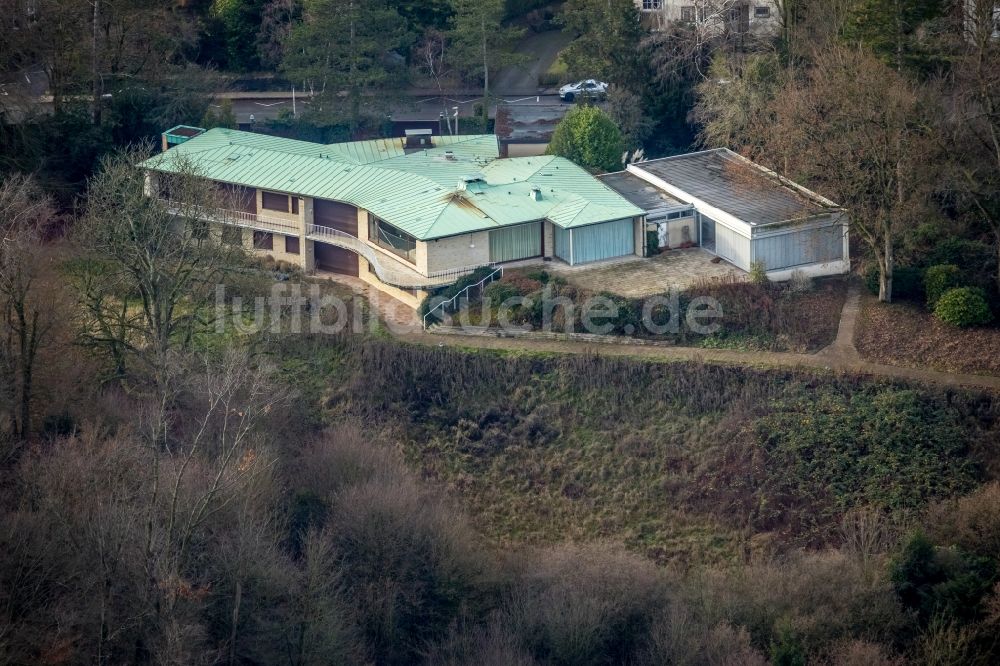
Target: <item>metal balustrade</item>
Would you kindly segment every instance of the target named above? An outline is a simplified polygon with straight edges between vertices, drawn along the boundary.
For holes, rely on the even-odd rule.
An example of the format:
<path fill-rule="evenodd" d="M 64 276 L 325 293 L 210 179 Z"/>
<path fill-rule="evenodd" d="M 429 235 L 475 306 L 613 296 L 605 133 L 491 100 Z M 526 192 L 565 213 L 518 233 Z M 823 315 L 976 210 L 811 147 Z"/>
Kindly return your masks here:
<path fill-rule="evenodd" d="M 307 225 L 307 239 L 323 242 L 352 251 L 367 260 L 377 276 L 383 283 L 401 288 L 412 289 L 423 289 L 451 284 L 460 277 L 476 270 L 482 265 L 469 266 L 432 273 L 426 276 L 413 269 L 409 269 L 384 256 L 363 240 L 342 231 L 321 225 Z"/>
<path fill-rule="evenodd" d="M 165 204 L 171 209 L 173 214 L 194 216 L 201 220 L 233 226 L 273 232 L 289 235 L 298 236 L 300 232 L 299 226 L 294 221 L 272 217 L 251 212 L 218 208 L 208 208 L 164 199 Z"/>

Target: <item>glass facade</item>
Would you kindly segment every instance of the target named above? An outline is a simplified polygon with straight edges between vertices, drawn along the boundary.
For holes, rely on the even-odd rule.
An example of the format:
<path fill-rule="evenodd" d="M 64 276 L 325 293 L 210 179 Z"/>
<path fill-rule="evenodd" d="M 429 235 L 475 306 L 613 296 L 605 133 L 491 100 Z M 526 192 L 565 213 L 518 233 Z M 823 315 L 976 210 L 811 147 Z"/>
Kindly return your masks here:
<path fill-rule="evenodd" d="M 542 252 L 542 223 L 537 221 L 532 223 L 524 224 L 497 229 L 489 231 L 489 254 L 491 262 L 506 262 L 540 256 Z"/>

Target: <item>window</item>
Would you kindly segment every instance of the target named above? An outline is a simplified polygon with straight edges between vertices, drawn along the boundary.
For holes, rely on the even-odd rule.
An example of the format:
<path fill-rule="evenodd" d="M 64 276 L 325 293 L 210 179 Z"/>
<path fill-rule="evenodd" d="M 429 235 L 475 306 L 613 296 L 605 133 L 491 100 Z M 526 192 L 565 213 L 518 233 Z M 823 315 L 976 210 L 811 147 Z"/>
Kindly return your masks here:
<path fill-rule="evenodd" d="M 262 199 L 261 205 L 263 209 L 287 213 L 289 210 L 289 195 L 272 192 L 262 191 L 261 195 Z"/>
<path fill-rule="evenodd" d="M 300 199 L 296 196 L 291 196 L 291 210 L 292 214 L 299 214 L 299 203 Z"/>
<path fill-rule="evenodd" d="M 369 241 L 403 258 L 412 263 L 416 262 L 416 238 L 396 228 L 373 215 L 369 214 Z"/>
<path fill-rule="evenodd" d="M 242 229 L 238 227 L 223 226 L 221 232 L 221 243 L 229 245 L 242 245 Z"/>
<path fill-rule="evenodd" d="M 770 18 L 771 11 L 770 7 L 766 6 L 756 6 L 754 14 L 755 18 Z"/>
<path fill-rule="evenodd" d="M 648 11 L 657 10 L 661 8 L 662 0 L 643 0 L 642 7 L 643 11 Z"/>
<path fill-rule="evenodd" d="M 253 231 L 253 240 L 254 248 L 260 250 L 273 250 L 273 234 L 269 232 L 257 231 Z"/>
<path fill-rule="evenodd" d="M 299 246 L 300 238 L 293 236 L 285 236 L 285 249 L 286 253 L 291 254 L 299 254 L 300 250 Z"/>
<path fill-rule="evenodd" d="M 683 22 L 694 23 L 696 15 L 695 8 L 694 6 L 682 6 L 681 9 L 681 19 Z"/>

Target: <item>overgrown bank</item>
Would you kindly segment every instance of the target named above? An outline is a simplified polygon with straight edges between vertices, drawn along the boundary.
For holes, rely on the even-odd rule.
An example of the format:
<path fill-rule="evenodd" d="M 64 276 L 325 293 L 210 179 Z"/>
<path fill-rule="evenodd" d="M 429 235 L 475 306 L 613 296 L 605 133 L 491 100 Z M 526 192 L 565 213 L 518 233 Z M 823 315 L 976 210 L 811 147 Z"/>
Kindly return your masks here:
<path fill-rule="evenodd" d="M 345 338 L 332 345 L 322 340 L 300 340 L 289 353 L 315 359 L 312 366 L 297 366 L 295 383 L 304 383 L 300 373 L 331 372 L 324 401 L 334 418 L 358 419 L 399 444 L 417 470 L 467 503 L 479 529 L 503 542 L 556 542 L 566 539 L 612 538 L 660 561 L 725 561 L 768 541 L 784 546 L 834 544 L 844 515 L 854 509 L 871 506 L 896 520 L 906 520 L 932 500 L 963 494 L 995 474 L 993 444 L 1000 431 L 997 401 L 974 394 L 927 390 L 860 379 L 687 363 L 662 364 L 596 356 L 550 357 L 472 353 Z"/>

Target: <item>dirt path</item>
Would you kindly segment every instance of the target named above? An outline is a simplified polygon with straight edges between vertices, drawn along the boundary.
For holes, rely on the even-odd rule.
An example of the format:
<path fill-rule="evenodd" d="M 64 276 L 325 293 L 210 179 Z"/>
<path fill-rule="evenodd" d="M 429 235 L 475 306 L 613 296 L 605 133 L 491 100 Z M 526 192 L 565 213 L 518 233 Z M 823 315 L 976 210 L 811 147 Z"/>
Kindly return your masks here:
<path fill-rule="evenodd" d="M 862 361 L 854 342 L 860 308 L 861 293 L 859 285 L 854 281 L 850 281 L 848 289 L 848 293 L 841 313 L 837 335 L 833 343 L 818 352 L 816 356 L 834 363 L 857 363 Z"/>
<path fill-rule="evenodd" d="M 1000 377 L 942 372 L 925 368 L 916 368 L 870 363 L 861 358 L 853 343 L 860 307 L 860 287 L 852 282 L 842 311 L 837 337 L 832 344 L 815 354 L 784 352 L 759 352 L 686 347 L 588 343 L 575 341 L 527 339 L 522 337 L 498 337 L 491 335 L 434 334 L 422 331 L 414 311 L 397 300 L 373 289 L 359 279 L 338 277 L 337 282 L 344 282 L 369 299 L 388 329 L 396 338 L 406 342 L 430 346 L 540 353 L 597 354 L 628 357 L 664 362 L 690 361 L 727 364 L 764 368 L 784 368 L 856 374 L 952 387 L 961 387 L 1000 392 Z"/>

